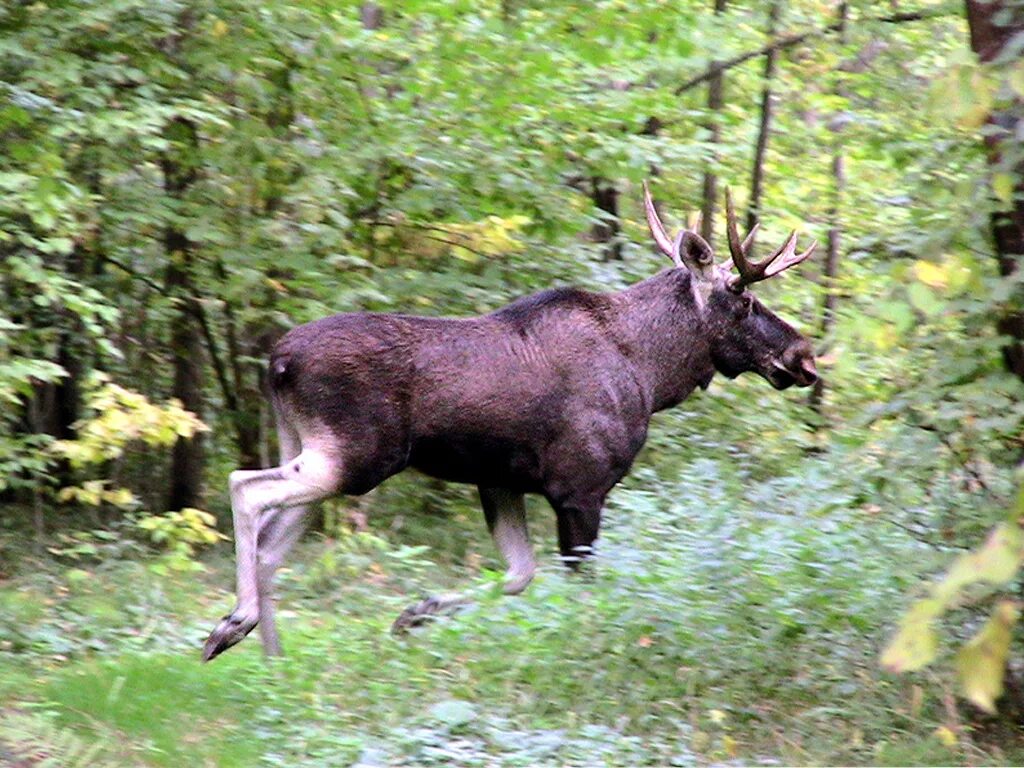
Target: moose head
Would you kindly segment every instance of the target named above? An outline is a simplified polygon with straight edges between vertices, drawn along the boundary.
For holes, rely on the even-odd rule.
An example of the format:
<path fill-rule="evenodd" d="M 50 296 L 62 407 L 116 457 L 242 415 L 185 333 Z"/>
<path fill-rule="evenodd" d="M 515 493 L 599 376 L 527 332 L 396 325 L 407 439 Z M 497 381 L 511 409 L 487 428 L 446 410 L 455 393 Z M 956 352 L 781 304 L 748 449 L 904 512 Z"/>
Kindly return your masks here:
<path fill-rule="evenodd" d="M 815 241 L 803 252 L 796 252 L 797 235 L 795 229 L 780 247 L 761 261 L 753 262 L 748 258 L 759 225 L 755 225 L 741 242 L 739 235 L 731 195 L 726 191 L 727 238 L 731 257 L 717 264 L 713 249 L 697 231 L 700 219 L 690 227 L 680 230 L 674 239 L 669 237 L 655 207 L 646 182 L 644 182 L 644 205 L 648 225 L 658 247 L 679 268 L 689 271 L 698 312 L 708 326 L 712 358 L 716 369 L 730 379 L 750 370 L 759 374 L 780 390 L 795 385 L 805 387 L 813 385 L 818 378 L 813 352 L 807 339 L 787 323 L 770 311 L 748 290 L 751 285 L 777 275 L 807 259 L 816 249 Z"/>

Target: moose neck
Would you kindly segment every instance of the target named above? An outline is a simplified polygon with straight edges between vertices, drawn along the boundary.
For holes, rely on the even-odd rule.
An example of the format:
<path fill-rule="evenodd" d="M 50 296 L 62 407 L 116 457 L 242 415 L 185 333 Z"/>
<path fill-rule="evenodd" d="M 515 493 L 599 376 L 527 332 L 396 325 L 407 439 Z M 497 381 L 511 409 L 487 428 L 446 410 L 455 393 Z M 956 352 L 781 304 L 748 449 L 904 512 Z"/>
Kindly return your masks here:
<path fill-rule="evenodd" d="M 637 365 L 650 398 L 652 413 L 682 402 L 697 386 L 706 387 L 714 375 L 708 327 L 695 301 L 690 285 L 691 275 L 683 269 L 669 269 L 641 282 L 620 293 L 620 333 L 629 355 Z"/>

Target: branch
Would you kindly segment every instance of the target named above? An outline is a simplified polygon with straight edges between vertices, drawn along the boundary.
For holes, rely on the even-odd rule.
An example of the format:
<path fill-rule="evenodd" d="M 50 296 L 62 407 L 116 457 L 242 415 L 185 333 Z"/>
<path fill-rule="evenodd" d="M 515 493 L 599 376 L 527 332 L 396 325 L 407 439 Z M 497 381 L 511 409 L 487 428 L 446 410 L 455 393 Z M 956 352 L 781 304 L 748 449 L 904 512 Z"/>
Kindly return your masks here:
<path fill-rule="evenodd" d="M 372 226 L 380 226 L 398 229 L 406 227 L 426 232 L 438 232 L 455 237 L 466 237 L 465 233 L 449 230 L 444 228 L 412 221 L 406 221 L 399 223 L 375 219 L 368 219 L 364 222 Z M 489 255 L 462 242 L 455 241 L 429 234 L 423 234 L 424 238 L 456 247 L 462 248 L 483 258 L 489 258 Z"/>
<path fill-rule="evenodd" d="M 165 293 L 165 287 L 146 275 L 138 271 L 132 267 L 106 254 L 97 254 L 103 262 L 111 264 L 148 287 L 162 294 Z"/>
<path fill-rule="evenodd" d="M 188 303 L 189 310 L 199 325 L 206 343 L 217 380 L 221 388 L 227 409 L 233 415 L 237 413 L 238 407 L 237 399 L 228 382 L 225 370 L 215 338 L 202 305 L 196 297 L 189 297 L 185 299 Z"/>
<path fill-rule="evenodd" d="M 700 74 L 686 81 L 675 89 L 675 95 L 679 95 L 709 80 L 724 71 L 771 52 L 793 47 L 807 40 L 822 36 L 840 29 L 842 22 L 834 22 L 826 26 L 784 36 L 776 39 L 758 49 L 741 54 L 729 59 L 716 62 Z M 855 21 L 862 22 L 874 22 L 895 24 L 925 20 L 959 14 L 959 6 L 946 6 L 933 9 L 862 18 Z"/>

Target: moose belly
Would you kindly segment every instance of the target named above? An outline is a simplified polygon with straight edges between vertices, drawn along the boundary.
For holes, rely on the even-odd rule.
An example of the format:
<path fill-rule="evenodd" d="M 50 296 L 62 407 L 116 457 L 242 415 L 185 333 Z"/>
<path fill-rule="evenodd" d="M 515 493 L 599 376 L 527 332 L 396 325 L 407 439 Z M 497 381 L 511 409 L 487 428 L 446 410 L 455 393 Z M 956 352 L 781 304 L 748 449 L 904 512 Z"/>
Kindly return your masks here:
<path fill-rule="evenodd" d="M 413 444 L 409 462 L 411 466 L 431 476 L 450 481 L 476 484 L 488 487 L 502 487 L 525 492 L 538 491 L 540 484 L 540 463 L 537 456 L 530 448 L 510 439 L 496 435 L 448 435 L 443 437 L 421 438 Z"/>

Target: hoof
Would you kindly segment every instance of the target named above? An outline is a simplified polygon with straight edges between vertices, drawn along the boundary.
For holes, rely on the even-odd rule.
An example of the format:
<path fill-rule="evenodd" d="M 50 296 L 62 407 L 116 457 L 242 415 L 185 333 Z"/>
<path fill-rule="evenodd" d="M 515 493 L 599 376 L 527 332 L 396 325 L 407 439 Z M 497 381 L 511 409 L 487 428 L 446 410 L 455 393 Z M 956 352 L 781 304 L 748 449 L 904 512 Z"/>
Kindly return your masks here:
<path fill-rule="evenodd" d="M 405 608 L 392 624 L 391 630 L 392 634 L 402 634 L 413 628 L 443 615 L 451 613 L 469 602 L 466 598 L 456 595 L 448 595 L 446 596 L 432 596 Z"/>
<path fill-rule="evenodd" d="M 259 619 L 238 615 L 233 613 L 224 617 L 210 634 L 204 645 L 202 656 L 203 662 L 208 662 L 224 651 L 238 643 L 248 635 L 257 624 Z"/>

